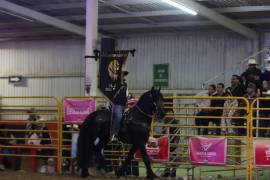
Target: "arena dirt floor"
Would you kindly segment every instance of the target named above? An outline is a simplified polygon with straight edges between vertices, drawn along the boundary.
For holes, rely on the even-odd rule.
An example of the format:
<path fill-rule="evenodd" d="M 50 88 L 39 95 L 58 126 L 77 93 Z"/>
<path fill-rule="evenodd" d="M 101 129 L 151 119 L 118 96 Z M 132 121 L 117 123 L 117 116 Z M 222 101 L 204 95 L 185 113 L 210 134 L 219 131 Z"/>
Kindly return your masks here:
<path fill-rule="evenodd" d="M 0 180 L 82 180 L 82 179 L 75 176 L 67 175 L 57 176 L 59 175 L 49 175 L 34 173 L 36 174 L 28 173 L 22 173 L 11 171 L 13 172 L 0 172 Z M 118 178 L 111 178 L 113 177 L 107 178 L 92 178 L 90 177 L 86 179 L 99 180 L 115 180 Z M 124 178 L 124 180 L 132 180 L 143 179 L 145 178 Z"/>

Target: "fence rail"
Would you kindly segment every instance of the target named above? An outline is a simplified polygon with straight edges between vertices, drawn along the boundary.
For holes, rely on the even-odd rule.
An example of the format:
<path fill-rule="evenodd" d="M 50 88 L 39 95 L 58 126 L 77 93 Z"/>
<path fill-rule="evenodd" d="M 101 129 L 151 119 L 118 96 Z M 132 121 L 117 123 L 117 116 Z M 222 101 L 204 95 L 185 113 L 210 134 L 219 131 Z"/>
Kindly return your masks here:
<path fill-rule="evenodd" d="M 167 114 L 163 123 L 153 123 L 151 129 L 151 135 L 155 137 L 168 136 L 170 140 L 170 161 L 157 163 L 153 166 L 160 172 L 166 168 L 182 168 L 183 164 L 187 170 L 202 166 L 207 166 L 207 163 L 202 165 L 191 163 L 189 159 L 189 139 L 192 137 L 200 137 L 217 138 L 222 137 L 227 139 L 227 161 L 224 167 L 229 171 L 243 171 L 246 179 L 252 179 L 258 168 L 253 165 L 254 153 L 253 142 L 254 138 L 261 138 L 270 137 L 270 98 L 258 98 L 251 102 L 245 98 L 239 97 L 212 97 L 180 96 L 164 97 L 164 103 Z M 61 174 L 63 162 L 70 161 L 75 157 L 71 155 L 72 147 L 72 136 L 78 133 L 77 123 L 63 122 L 63 101 L 66 99 L 79 99 L 92 98 L 96 99 L 97 104 L 97 108 L 103 108 L 107 106 L 106 98 L 98 97 L 66 97 L 61 101 L 54 97 L 1 97 L 0 112 L 0 119 L 1 133 L 0 142 L 6 141 L 16 141 L 8 144 L 0 145 L 1 150 L 0 155 L 2 159 L 6 157 L 26 157 L 32 159 L 32 171 L 36 170 L 36 158 L 54 158 L 57 165 L 57 171 Z M 122 161 L 128 151 L 129 145 L 123 145 L 119 144 L 110 144 L 108 147 L 114 146 L 114 148 L 108 148 L 104 151 L 108 160 L 116 162 Z M 17 135 L 25 133 L 49 133 L 49 137 L 36 138 Z M 34 116 L 36 115 L 41 116 L 44 121 L 36 121 L 26 120 L 30 116 Z M 43 129 L 25 129 L 28 125 L 47 127 Z M 35 141 L 50 141 L 50 143 L 43 145 L 34 145 Z M 202 101 L 209 101 L 207 105 L 199 106 L 195 105 Z M 46 155 L 38 153 L 43 150 L 49 150 L 52 152 Z M 31 108 L 35 108 L 35 112 L 27 112 Z M 213 105 L 213 102 L 218 103 L 224 104 L 222 105 Z M 27 143 L 29 141 L 33 141 L 32 145 Z M 17 134 L 12 138 L 11 133 Z M 209 171 L 200 171 L 201 174 Z M 222 170 L 216 169 L 217 172 Z"/>

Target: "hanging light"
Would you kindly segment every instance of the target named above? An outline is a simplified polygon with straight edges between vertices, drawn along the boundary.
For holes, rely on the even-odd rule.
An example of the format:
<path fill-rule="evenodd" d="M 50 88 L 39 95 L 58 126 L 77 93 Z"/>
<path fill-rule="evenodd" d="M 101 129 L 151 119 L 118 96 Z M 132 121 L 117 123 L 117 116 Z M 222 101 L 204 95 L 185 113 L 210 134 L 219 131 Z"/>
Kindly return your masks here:
<path fill-rule="evenodd" d="M 171 0 L 162 0 L 165 2 L 168 4 L 169 4 L 186 12 L 189 14 L 193 15 L 197 15 L 198 13 L 195 11 L 191 9 L 190 9 L 187 7 L 183 5 L 178 3 Z"/>

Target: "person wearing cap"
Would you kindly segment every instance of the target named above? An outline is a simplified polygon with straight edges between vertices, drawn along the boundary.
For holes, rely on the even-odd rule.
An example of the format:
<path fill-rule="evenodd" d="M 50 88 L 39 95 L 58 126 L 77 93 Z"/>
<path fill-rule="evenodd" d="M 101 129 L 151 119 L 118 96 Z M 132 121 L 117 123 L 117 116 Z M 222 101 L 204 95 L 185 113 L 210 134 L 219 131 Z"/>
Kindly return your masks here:
<path fill-rule="evenodd" d="M 255 84 L 257 89 L 261 89 L 262 85 L 263 75 L 261 70 L 256 67 L 258 65 L 255 59 L 254 58 L 250 58 L 252 59 L 249 59 L 248 64 L 248 68 L 245 72 L 241 74 L 241 76 L 244 82 L 245 87 L 247 87 L 247 85 L 251 82 Z"/>
<path fill-rule="evenodd" d="M 124 71 L 122 72 L 123 77 L 123 81 L 120 88 L 114 93 L 113 100 L 113 108 L 114 116 L 115 114 L 114 120 L 112 124 L 112 130 L 111 132 L 112 136 L 112 140 L 114 140 L 114 137 L 117 133 L 118 135 L 119 128 L 120 130 L 120 125 L 124 110 L 125 107 L 127 103 L 128 99 L 128 90 L 126 81 L 125 77 L 130 73 L 128 71 Z"/>

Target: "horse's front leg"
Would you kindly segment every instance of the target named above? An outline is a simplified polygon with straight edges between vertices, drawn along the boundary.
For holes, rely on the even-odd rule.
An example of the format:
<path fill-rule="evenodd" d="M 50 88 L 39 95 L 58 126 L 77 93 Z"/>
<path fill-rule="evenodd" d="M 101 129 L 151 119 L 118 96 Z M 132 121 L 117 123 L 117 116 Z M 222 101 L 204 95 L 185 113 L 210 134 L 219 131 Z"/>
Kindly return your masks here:
<path fill-rule="evenodd" d="M 95 147 L 95 151 L 97 160 L 98 161 L 98 165 L 97 169 L 99 170 L 103 170 L 102 169 L 106 172 L 107 172 L 107 169 L 104 156 L 102 152 L 104 148 L 105 145 L 109 142 L 109 138 L 104 139 L 100 138 L 98 143 Z"/>
<path fill-rule="evenodd" d="M 134 145 L 133 144 L 125 160 L 117 171 L 116 174 L 117 177 L 124 176 L 126 175 L 127 169 L 128 163 L 129 165 L 131 161 L 134 157 L 134 154 L 138 148 L 138 146 Z"/>
<path fill-rule="evenodd" d="M 152 170 L 150 161 L 149 156 L 148 156 L 146 151 L 145 144 L 143 144 L 139 146 L 143 160 L 144 161 L 147 172 L 147 180 L 154 180 L 154 179 L 159 177 L 153 173 L 155 172 L 152 171 Z"/>

